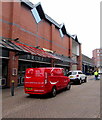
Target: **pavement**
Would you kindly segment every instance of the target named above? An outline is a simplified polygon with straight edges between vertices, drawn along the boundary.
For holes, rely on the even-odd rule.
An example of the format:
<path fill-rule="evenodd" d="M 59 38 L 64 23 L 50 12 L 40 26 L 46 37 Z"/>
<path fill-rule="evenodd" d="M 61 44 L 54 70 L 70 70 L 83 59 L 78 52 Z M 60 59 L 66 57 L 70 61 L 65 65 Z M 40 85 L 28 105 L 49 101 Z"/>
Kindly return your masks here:
<path fill-rule="evenodd" d="M 24 93 L 23 87 L 24 86 L 15 88 L 15 95 L 13 96 L 11 96 L 10 89 L 3 89 L 2 92 L 2 117 L 5 118 L 100 118 L 100 80 L 96 81 L 94 80 L 94 76 L 87 76 L 88 80 L 88 82 L 81 85 L 72 85 L 72 87 L 70 91 L 63 91 L 57 94 L 56 98 L 42 97 L 37 96 L 31 97 Z"/>

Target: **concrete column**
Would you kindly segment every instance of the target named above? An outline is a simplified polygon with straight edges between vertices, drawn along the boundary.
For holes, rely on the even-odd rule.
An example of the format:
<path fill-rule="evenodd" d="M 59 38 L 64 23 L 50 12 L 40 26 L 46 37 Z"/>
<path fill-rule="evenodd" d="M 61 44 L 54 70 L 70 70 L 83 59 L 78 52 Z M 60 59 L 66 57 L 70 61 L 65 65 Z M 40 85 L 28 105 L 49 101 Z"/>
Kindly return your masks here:
<path fill-rule="evenodd" d="M 78 63 L 77 68 L 77 70 L 82 70 L 82 53 L 81 48 L 81 44 L 79 44 L 79 56 L 77 58 Z"/>
<path fill-rule="evenodd" d="M 69 52 L 68 50 L 70 58 L 72 58 L 72 38 L 70 36 L 69 43 Z M 70 63 L 70 67 L 69 70 L 72 70 L 72 63 Z"/>
<path fill-rule="evenodd" d="M 8 69 L 8 77 L 7 86 L 10 87 L 11 87 L 11 81 L 14 80 L 14 85 L 17 86 L 18 84 L 18 56 L 15 56 L 15 52 L 11 51 L 9 53 Z"/>

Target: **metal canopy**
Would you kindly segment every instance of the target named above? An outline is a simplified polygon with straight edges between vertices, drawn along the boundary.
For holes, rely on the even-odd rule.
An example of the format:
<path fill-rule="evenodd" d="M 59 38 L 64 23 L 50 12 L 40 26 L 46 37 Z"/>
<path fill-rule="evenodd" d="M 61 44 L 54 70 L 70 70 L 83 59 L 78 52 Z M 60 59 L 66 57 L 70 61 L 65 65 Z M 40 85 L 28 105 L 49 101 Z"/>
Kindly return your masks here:
<path fill-rule="evenodd" d="M 14 42 L 16 41 L 11 41 L 3 39 L 2 39 L 0 43 L 0 47 L 6 48 L 12 50 L 16 51 L 20 53 L 29 54 L 35 55 L 43 57 L 51 58 L 60 60 L 60 58 L 52 54 L 40 49 L 23 44 L 25 43 Z M 19 53 L 18 55 L 20 55 Z"/>
<path fill-rule="evenodd" d="M 56 56 L 60 58 L 60 60 L 64 62 L 77 64 L 77 62 L 76 62 L 70 58 L 69 58 L 66 56 L 61 55 L 57 54 L 53 54 Z"/>

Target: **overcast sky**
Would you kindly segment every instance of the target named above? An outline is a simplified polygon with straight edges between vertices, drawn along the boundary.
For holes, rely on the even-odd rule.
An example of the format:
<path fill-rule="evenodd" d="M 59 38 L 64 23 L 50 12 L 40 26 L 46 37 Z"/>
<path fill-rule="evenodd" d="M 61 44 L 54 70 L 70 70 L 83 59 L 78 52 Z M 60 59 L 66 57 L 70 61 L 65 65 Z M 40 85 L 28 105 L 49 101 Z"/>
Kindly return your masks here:
<path fill-rule="evenodd" d="M 76 34 L 80 43 L 82 43 L 82 53 L 88 56 L 88 57 L 92 57 L 92 50 L 97 49 L 95 48 L 100 48 L 100 1 L 102 0 L 28 0 L 30 1 L 34 4 L 38 4 L 36 3 L 41 2 L 42 7 L 45 13 L 51 17 L 54 20 L 59 23 L 59 24 L 64 23 L 66 28 L 67 32 L 71 34 L 71 35 Z"/>

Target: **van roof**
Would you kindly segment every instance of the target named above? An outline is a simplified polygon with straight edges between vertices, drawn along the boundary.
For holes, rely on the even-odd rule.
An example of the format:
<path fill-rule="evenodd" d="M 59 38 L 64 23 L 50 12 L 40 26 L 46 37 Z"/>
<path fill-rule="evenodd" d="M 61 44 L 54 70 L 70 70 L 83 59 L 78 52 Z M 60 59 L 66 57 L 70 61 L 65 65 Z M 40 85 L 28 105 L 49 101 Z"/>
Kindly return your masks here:
<path fill-rule="evenodd" d="M 40 67 L 36 68 L 27 68 L 30 69 L 62 69 L 64 68 L 52 67 Z"/>
<path fill-rule="evenodd" d="M 72 71 L 68 71 L 71 72 L 83 72 L 80 70 L 70 70 Z"/>

